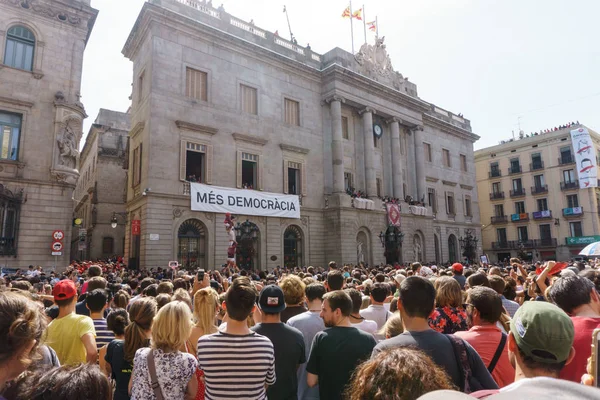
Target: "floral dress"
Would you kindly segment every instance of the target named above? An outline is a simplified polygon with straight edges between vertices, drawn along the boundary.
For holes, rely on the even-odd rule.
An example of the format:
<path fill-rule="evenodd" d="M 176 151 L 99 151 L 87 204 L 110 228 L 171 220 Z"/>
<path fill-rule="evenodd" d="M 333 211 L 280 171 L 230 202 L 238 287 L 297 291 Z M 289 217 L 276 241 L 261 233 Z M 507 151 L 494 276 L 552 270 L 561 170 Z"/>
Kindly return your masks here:
<path fill-rule="evenodd" d="M 444 334 L 454 334 L 455 332 L 468 330 L 466 311 L 462 307 L 456 308 L 447 306 L 442 308 L 442 307 L 435 308 L 428 319 L 429 324 L 432 329 Z"/>

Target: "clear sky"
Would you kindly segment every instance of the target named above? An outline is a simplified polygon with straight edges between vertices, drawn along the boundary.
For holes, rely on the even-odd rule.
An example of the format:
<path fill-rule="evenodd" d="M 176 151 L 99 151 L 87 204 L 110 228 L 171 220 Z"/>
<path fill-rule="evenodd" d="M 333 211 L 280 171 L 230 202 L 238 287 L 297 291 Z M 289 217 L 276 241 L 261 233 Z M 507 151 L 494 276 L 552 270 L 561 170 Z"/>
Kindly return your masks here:
<path fill-rule="evenodd" d="M 384 37 L 394 68 L 417 85 L 420 98 L 453 112 L 462 114 L 471 121 L 473 131 L 482 137 L 475 145 L 476 149 L 493 145 L 518 133 L 519 125 L 527 133 L 577 120 L 600 133 L 600 50 L 597 19 L 600 14 L 600 0 L 366 0 L 353 2 L 353 10 L 365 6 L 366 20 L 379 19 L 379 35 Z M 92 6 L 100 12 L 85 53 L 82 89 L 83 101 L 90 116 L 83 127 L 86 134 L 101 107 L 125 112 L 130 104 L 132 64 L 120 53 L 145 0 L 92 0 Z M 301 46 L 309 43 L 315 52 L 324 53 L 335 47 L 351 50 L 350 21 L 340 17 L 348 2 L 343 0 L 214 0 L 213 5 L 224 4 L 226 11 L 243 20 L 253 20 L 258 27 L 290 37 L 282 5 L 287 5 L 292 30 Z M 359 21 L 354 23 L 355 45 L 357 50 L 364 41 L 363 24 Z M 367 32 L 367 39 L 372 43 L 375 36 Z"/>

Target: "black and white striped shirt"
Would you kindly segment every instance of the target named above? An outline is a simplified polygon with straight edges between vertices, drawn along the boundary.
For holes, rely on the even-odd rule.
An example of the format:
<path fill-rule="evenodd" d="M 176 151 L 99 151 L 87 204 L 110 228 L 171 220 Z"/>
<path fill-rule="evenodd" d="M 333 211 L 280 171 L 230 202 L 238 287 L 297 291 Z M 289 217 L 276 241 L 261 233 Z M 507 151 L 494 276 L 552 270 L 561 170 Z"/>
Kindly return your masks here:
<path fill-rule="evenodd" d="M 273 385 L 275 381 L 275 366 L 274 349 L 270 340 L 266 337 L 253 332 L 247 335 L 232 335 L 221 332 L 201 337 L 198 341 L 197 351 L 199 366 L 204 372 L 206 388 L 205 400 L 234 399 L 252 399 L 259 400 L 266 399 L 266 392 L 265 385 Z"/>

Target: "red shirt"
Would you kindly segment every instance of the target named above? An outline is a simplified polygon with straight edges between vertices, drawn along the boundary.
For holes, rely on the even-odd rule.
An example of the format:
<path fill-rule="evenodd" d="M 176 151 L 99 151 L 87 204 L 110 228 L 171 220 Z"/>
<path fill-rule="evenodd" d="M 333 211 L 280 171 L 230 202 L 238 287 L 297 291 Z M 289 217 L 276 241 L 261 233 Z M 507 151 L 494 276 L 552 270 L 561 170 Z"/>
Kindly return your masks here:
<path fill-rule="evenodd" d="M 499 328 L 493 325 L 487 325 L 483 326 L 475 326 L 468 331 L 456 332 L 455 336 L 462 338 L 472 346 L 478 353 L 486 367 L 488 368 L 500 343 L 502 333 Z M 514 382 L 515 376 L 515 371 L 508 358 L 508 337 L 502 353 L 491 375 L 501 389 L 502 388 Z"/>
<path fill-rule="evenodd" d="M 586 373 L 587 361 L 591 354 L 592 334 L 593 330 L 600 327 L 600 318 L 580 317 L 571 317 L 574 326 L 575 334 L 573 346 L 575 350 L 575 355 L 572 361 L 564 367 L 559 376 L 562 379 L 571 381 L 580 384 L 582 375 Z"/>

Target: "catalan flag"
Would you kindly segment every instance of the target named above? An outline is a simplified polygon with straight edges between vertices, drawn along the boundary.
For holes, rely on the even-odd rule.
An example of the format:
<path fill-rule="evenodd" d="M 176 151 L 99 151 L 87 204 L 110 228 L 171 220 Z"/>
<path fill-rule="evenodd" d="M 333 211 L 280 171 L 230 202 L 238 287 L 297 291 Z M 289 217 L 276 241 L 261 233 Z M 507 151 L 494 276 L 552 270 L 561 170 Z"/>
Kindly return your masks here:
<path fill-rule="evenodd" d="M 354 18 L 358 20 L 362 20 L 362 8 L 360 8 L 352 13 L 352 18 Z"/>
<path fill-rule="evenodd" d="M 350 6 L 348 6 L 344 11 L 342 15 L 342 18 L 351 18 Z"/>
<path fill-rule="evenodd" d="M 377 25 L 376 21 L 371 21 L 373 22 L 367 22 L 367 26 L 370 31 L 375 32 L 377 31 Z"/>

